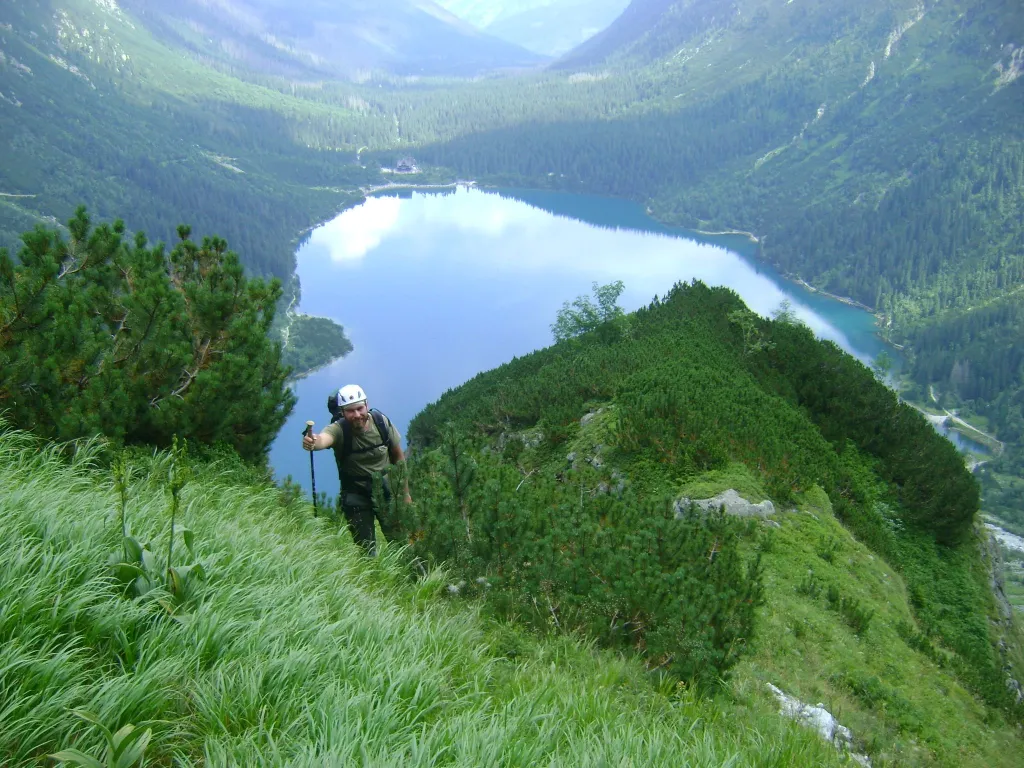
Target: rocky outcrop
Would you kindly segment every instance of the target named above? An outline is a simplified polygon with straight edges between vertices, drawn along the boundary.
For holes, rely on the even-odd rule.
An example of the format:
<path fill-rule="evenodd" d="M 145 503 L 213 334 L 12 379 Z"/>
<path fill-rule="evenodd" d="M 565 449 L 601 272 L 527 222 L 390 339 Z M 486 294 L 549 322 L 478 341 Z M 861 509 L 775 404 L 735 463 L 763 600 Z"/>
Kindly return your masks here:
<path fill-rule="evenodd" d="M 993 525 L 986 524 L 988 535 L 981 540 L 982 557 L 988 561 L 990 569 L 990 586 L 1000 613 L 1000 621 L 995 623 L 1001 634 L 997 646 L 1000 656 L 1007 689 L 1014 698 L 1017 704 L 1024 702 L 1024 686 L 1014 677 L 1015 671 L 1011 661 L 1012 656 L 1009 638 L 1013 638 L 1013 608 L 1006 593 L 1003 574 L 1004 566 L 1000 545 L 1013 548 L 1019 538 Z"/>
<path fill-rule="evenodd" d="M 677 516 L 682 516 L 692 503 L 705 513 L 722 508 L 726 514 L 741 517 L 767 517 L 775 514 L 775 507 L 769 499 L 755 504 L 741 497 L 737 491 L 730 489 L 709 499 L 698 500 L 682 497 L 675 502 L 675 511 Z"/>
<path fill-rule="evenodd" d="M 870 768 L 871 762 L 867 756 L 853 751 L 853 736 L 849 729 L 838 722 L 822 703 L 813 706 L 806 704 L 787 694 L 769 682 L 767 685 L 780 703 L 780 714 L 795 720 L 805 726 L 814 728 L 823 738 L 833 744 L 836 748 L 856 764 Z"/>

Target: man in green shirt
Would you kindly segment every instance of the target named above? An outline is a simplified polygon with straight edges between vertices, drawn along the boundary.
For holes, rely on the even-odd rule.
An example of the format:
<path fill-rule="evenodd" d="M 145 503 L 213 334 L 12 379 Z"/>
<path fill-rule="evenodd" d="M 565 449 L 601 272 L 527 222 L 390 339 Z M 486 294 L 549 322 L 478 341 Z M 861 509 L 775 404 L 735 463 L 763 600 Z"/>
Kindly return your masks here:
<path fill-rule="evenodd" d="M 386 511 L 391 497 L 391 490 L 385 474 L 391 464 L 396 464 L 405 460 L 399 432 L 384 414 L 370 410 L 365 393 L 358 385 L 345 385 L 331 398 L 336 400 L 342 416 L 318 434 L 308 434 L 303 436 L 303 448 L 310 451 L 334 448 L 341 483 L 342 509 L 354 540 L 371 555 L 375 554 L 375 518 L 380 522 L 382 532 L 389 541 L 401 536 L 397 524 Z M 373 491 L 373 477 L 381 474 L 385 506 L 383 510 L 375 502 Z M 404 504 L 412 503 L 407 480 L 403 478 Z"/>

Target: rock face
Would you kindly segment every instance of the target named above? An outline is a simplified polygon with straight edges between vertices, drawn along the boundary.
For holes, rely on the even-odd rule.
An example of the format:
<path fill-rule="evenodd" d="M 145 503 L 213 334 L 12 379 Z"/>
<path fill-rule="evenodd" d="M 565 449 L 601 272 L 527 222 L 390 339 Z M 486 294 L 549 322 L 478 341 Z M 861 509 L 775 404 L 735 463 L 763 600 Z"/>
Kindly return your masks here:
<path fill-rule="evenodd" d="M 814 728 L 824 739 L 830 742 L 842 753 L 846 755 L 855 763 L 862 766 L 871 766 L 869 758 L 865 755 L 853 752 L 853 736 L 849 729 L 839 723 L 820 703 L 814 706 L 806 704 L 788 695 L 774 685 L 767 683 L 769 688 L 780 703 L 780 714 L 796 720 L 806 726 Z"/>
<path fill-rule="evenodd" d="M 1004 566 L 1000 545 L 1009 549 L 1016 549 L 1021 539 L 995 526 L 985 524 L 990 536 L 980 543 L 982 558 L 987 558 L 990 568 L 990 586 L 1001 614 L 1000 619 L 996 624 L 1000 631 L 1006 633 L 998 640 L 998 646 L 1005 676 L 1005 684 L 1018 705 L 1024 701 L 1024 687 L 1014 676 L 1014 669 L 1011 659 L 1011 647 L 1007 637 L 1013 637 L 1013 607 L 1006 593 L 1003 574 Z"/>
<path fill-rule="evenodd" d="M 715 510 L 723 507 L 726 514 L 742 517 L 765 517 L 775 514 L 775 509 L 773 504 L 769 499 L 755 504 L 743 498 L 732 488 L 714 497 L 707 499 L 699 500 L 682 497 L 676 501 L 674 507 L 677 516 L 682 516 L 688 508 L 690 504 L 694 504 L 704 512 Z"/>

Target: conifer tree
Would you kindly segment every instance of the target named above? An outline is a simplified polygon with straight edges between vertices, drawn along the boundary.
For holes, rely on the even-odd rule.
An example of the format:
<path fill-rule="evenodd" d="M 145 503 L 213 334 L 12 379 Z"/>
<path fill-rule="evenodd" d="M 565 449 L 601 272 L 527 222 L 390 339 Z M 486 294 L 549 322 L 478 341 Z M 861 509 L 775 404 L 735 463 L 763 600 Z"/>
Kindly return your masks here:
<path fill-rule="evenodd" d="M 161 244 L 150 248 L 141 232 L 128 245 L 121 221 L 93 228 L 83 207 L 68 223 L 70 238 L 66 240 L 55 230 L 40 226 L 25 235 L 17 263 L 5 252 L 0 252 L 0 409 L 7 411 L 13 423 L 54 439 L 65 440 L 100 434 L 119 442 L 169 446 L 173 434 L 197 443 L 230 445 L 248 460 L 261 460 L 295 401 L 285 385 L 288 370 L 281 365 L 281 349 L 267 337 L 281 289 L 279 281 L 247 280 L 238 258 L 221 238 L 207 238 L 199 246 L 191 240 L 188 227 L 179 228 L 179 241 L 168 255 Z"/>

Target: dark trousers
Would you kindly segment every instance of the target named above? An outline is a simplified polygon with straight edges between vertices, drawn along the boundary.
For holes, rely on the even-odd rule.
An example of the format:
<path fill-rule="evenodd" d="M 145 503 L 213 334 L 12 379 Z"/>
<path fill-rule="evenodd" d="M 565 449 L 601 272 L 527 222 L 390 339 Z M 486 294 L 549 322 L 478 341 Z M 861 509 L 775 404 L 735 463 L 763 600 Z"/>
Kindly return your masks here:
<path fill-rule="evenodd" d="M 400 528 L 389 512 L 391 492 L 386 480 L 383 485 L 383 508 L 374 503 L 372 492 L 360 483 L 346 482 L 343 478 L 343 499 L 342 510 L 354 541 L 365 549 L 366 553 L 372 556 L 376 554 L 375 520 L 379 521 L 381 528 L 386 540 L 393 541 L 400 537 Z"/>

